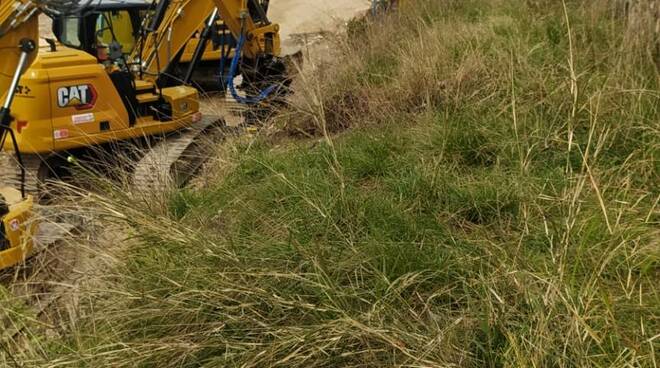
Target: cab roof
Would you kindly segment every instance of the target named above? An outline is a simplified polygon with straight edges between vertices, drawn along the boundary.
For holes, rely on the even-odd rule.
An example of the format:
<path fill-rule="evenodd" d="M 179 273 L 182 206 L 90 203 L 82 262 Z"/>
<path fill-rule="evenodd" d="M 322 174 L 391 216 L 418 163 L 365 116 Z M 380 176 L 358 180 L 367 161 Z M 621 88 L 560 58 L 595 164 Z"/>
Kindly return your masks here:
<path fill-rule="evenodd" d="M 90 2 L 85 4 L 77 10 L 81 12 L 100 11 L 118 10 L 129 9 L 146 9 L 150 7 L 152 1 L 146 0 L 93 0 Z"/>

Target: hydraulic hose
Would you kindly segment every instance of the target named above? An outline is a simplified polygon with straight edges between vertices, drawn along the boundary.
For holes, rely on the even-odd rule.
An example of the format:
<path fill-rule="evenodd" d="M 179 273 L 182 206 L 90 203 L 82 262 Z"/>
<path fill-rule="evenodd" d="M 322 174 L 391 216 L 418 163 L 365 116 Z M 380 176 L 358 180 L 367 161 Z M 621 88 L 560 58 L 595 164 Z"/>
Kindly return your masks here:
<path fill-rule="evenodd" d="M 252 105 L 257 104 L 268 98 L 270 94 L 277 89 L 278 85 L 274 84 L 261 91 L 256 97 L 244 97 L 239 95 L 234 84 L 234 79 L 238 70 L 238 66 L 240 61 L 242 49 L 246 39 L 245 33 L 241 33 L 235 50 L 235 54 L 232 60 L 228 77 L 227 78 L 227 84 L 233 98 L 238 102 L 242 104 Z"/>

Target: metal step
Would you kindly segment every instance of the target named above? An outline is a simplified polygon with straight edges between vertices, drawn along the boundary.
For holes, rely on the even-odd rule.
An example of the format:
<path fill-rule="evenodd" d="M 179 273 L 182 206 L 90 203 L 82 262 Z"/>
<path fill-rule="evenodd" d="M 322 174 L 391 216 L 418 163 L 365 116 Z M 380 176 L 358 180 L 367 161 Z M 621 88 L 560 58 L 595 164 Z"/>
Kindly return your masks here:
<path fill-rule="evenodd" d="M 144 94 L 138 94 L 136 97 L 139 104 L 146 104 L 156 102 L 160 99 L 160 96 L 150 93 L 146 93 Z"/>

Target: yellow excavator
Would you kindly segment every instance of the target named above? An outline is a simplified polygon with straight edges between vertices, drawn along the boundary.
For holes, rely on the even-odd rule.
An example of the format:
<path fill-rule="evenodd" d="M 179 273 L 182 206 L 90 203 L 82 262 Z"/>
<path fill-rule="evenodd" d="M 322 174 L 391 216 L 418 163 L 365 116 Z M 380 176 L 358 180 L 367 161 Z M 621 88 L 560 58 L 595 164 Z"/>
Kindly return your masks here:
<path fill-rule="evenodd" d="M 275 92 L 284 78 L 284 65 L 279 56 L 279 26 L 268 21 L 261 3 L 256 0 L 159 0 L 140 28 L 140 37 L 131 54 L 126 56 L 116 38 L 112 40 L 114 49 L 103 62 L 83 50 L 68 47 L 51 40 L 48 48 L 42 49 L 36 46 L 39 35 L 38 15 L 44 13 L 52 17 L 72 15 L 82 7 L 92 5 L 94 0 L 0 0 L 0 97 L 4 98 L 1 123 L 3 135 L 0 146 L 4 151 L 13 152 L 21 172 L 18 182 L 25 186 L 25 178 L 36 178 L 35 185 L 51 176 L 59 158 L 77 150 L 118 141 L 166 134 L 185 127 L 193 126 L 201 121 L 198 89 L 167 77 L 167 73 L 189 41 L 200 30 L 220 19 L 236 42 L 226 85 L 240 102 L 257 103 Z M 0 191 L 3 197 L 0 207 L 0 269 L 12 265 L 26 257 L 31 247 L 34 229 L 30 222 L 32 210 L 32 198 L 14 187 L 6 187 Z M 232 78 L 240 73 L 245 81 L 254 86 L 251 94 L 244 96 L 237 92 Z M 200 59 L 208 40 L 207 36 L 200 38 L 192 64 Z M 2 172 L 0 182 L 17 182 Z M 35 189 L 29 181 L 28 192 Z"/>
<path fill-rule="evenodd" d="M 25 73 L 19 83 L 12 111 L 14 118 L 11 124 L 30 174 L 35 173 L 39 180 L 47 179 L 49 169 L 58 165 L 54 162 L 48 162 L 54 152 L 69 151 L 119 140 L 167 133 L 200 122 L 198 90 L 168 76 L 167 72 L 176 62 L 176 57 L 215 11 L 234 38 L 243 40 L 241 47 L 240 72 L 249 83 L 266 86 L 270 81 L 283 81 L 284 65 L 279 59 L 279 27 L 264 20 L 263 9 L 257 1 L 235 0 L 196 0 L 180 1 L 160 0 L 143 29 L 139 42 L 129 57 L 120 52 L 110 52 L 108 61 L 102 63 L 89 53 L 52 42 L 49 49 L 31 51 Z M 9 78 L 7 71 L 14 68 L 19 56 L 16 51 L 18 42 L 23 38 L 33 40 L 38 37 L 37 15 L 41 3 L 28 0 L 15 0 L 2 2 L 2 8 L 6 15 L 4 27 L 10 27 L 0 39 L 0 49 L 5 56 L 0 61 L 0 91 L 7 92 Z M 12 150 L 11 146 L 5 142 L 4 150 Z M 121 50 L 121 45 L 114 45 L 115 49 Z"/>
<path fill-rule="evenodd" d="M 127 58 L 131 56 L 140 40 L 146 22 L 155 9 L 155 3 L 145 0 L 96 0 L 92 3 L 84 5 L 76 10 L 74 14 L 61 15 L 53 18 L 52 30 L 58 42 L 68 47 L 85 51 L 94 56 L 101 62 L 108 60 L 110 52 L 117 55 L 120 51 Z M 234 55 L 232 50 L 237 42 L 217 14 L 211 13 L 206 21 L 185 45 L 179 55 L 167 57 L 175 62 L 168 72 L 172 77 L 191 82 L 198 86 L 203 86 L 207 92 L 222 89 L 222 76 L 228 73 L 231 59 Z M 205 42 L 209 41 L 200 58 L 196 60 L 196 51 L 200 42 Z M 263 11 L 268 12 L 268 1 L 260 0 Z M 187 76 L 191 69 L 194 75 Z M 209 18 L 214 15 L 214 19 Z"/>

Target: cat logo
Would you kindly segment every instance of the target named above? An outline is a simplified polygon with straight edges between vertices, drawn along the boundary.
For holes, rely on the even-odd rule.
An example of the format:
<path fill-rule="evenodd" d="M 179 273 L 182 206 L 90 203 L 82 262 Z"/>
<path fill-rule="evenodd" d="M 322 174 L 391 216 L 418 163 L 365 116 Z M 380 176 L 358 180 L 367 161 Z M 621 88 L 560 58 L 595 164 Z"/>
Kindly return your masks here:
<path fill-rule="evenodd" d="M 57 90 L 58 107 L 62 108 L 73 107 L 79 110 L 85 110 L 93 108 L 97 99 L 97 93 L 94 87 L 90 84 L 86 84 L 80 85 L 62 87 Z"/>

